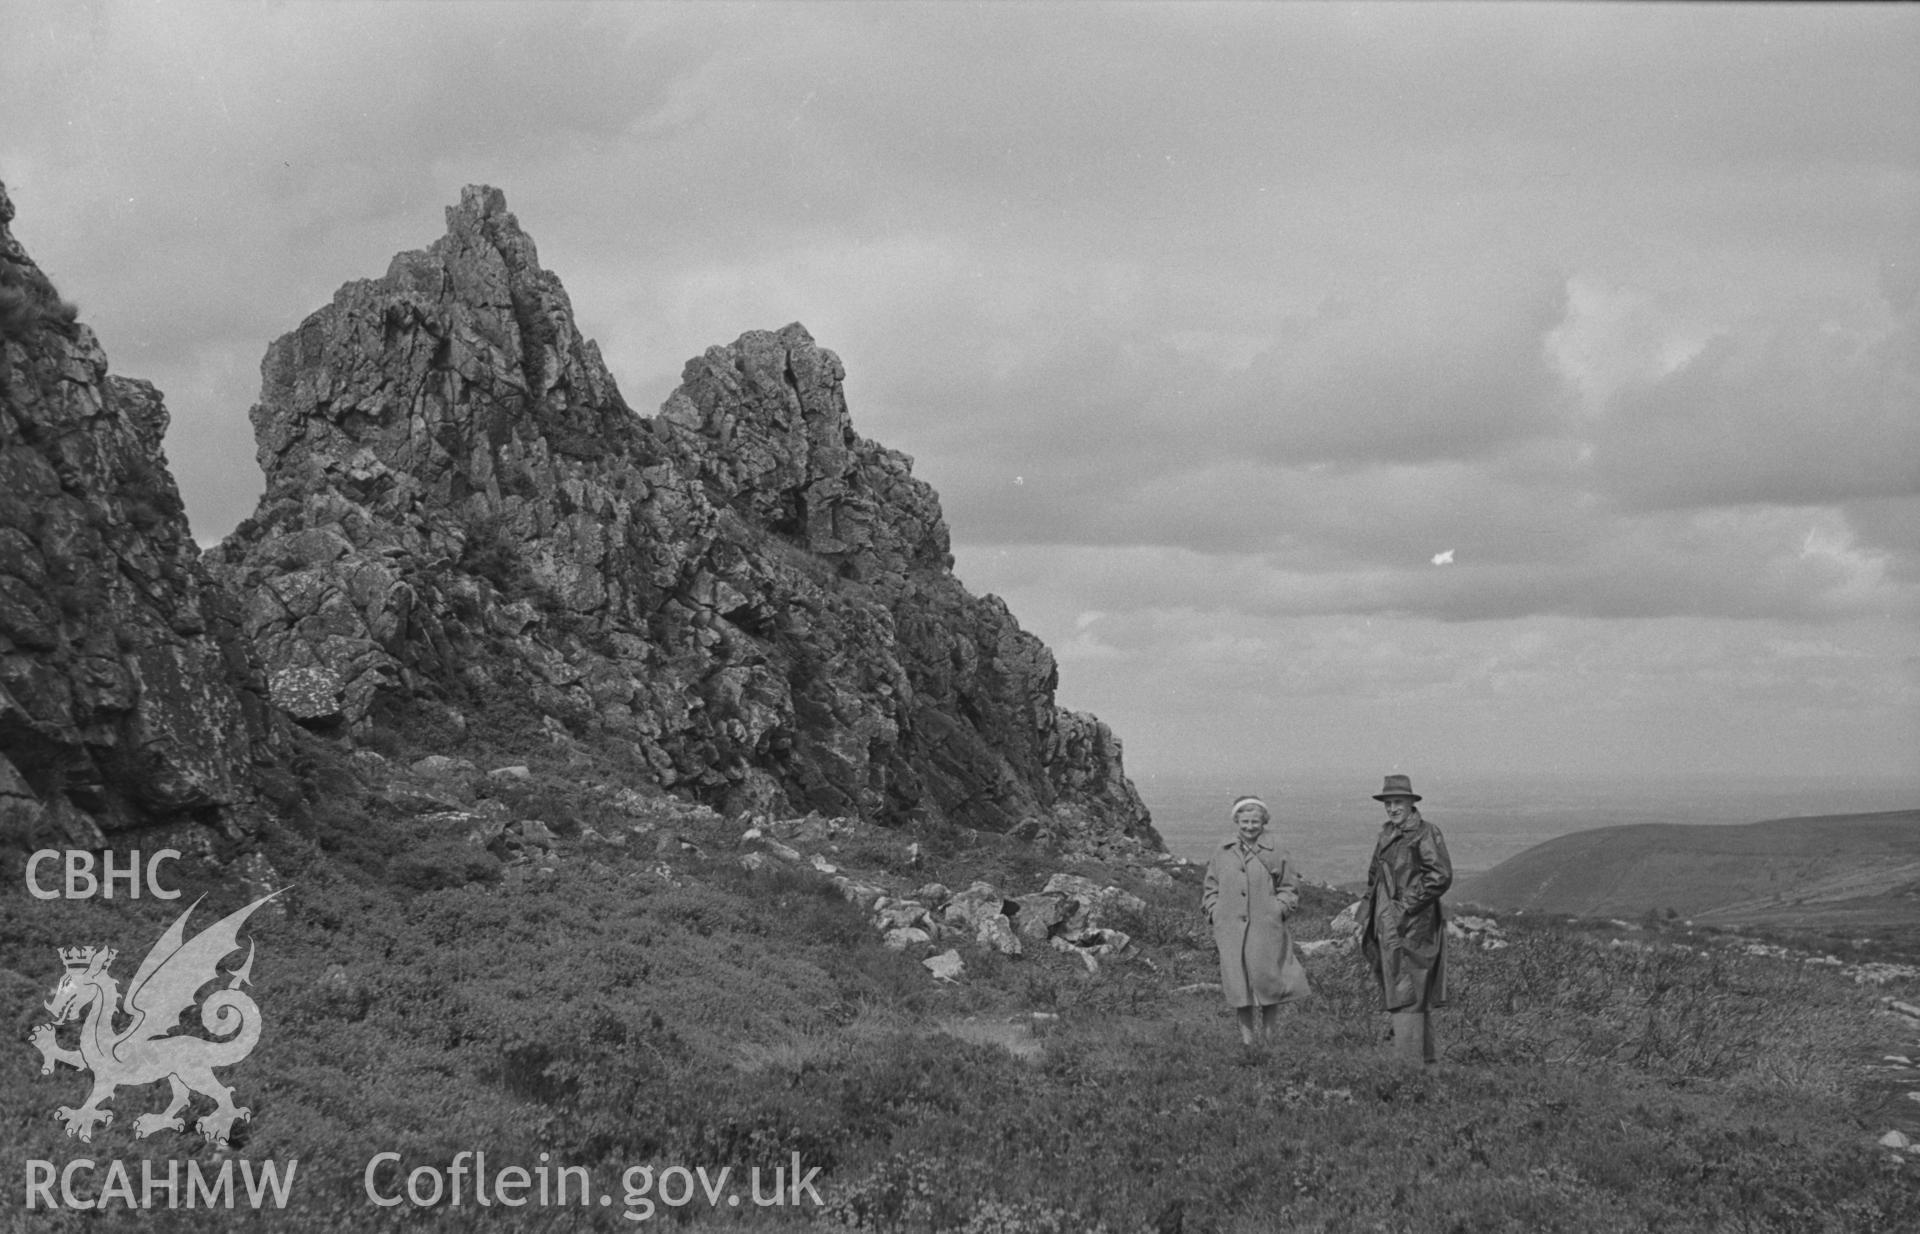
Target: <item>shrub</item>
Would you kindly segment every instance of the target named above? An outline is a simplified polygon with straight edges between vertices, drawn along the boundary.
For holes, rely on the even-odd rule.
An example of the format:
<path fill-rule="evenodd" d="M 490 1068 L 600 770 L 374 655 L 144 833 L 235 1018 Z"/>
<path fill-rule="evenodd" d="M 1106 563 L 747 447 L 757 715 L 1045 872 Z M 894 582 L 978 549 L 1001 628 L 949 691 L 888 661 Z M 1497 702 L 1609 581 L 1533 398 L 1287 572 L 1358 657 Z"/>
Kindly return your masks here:
<path fill-rule="evenodd" d="M 469 883 L 498 881 L 503 867 L 498 859 L 485 850 L 460 840 L 446 839 L 417 842 L 409 846 L 391 863 L 391 877 L 396 886 L 417 891 L 424 891 L 460 887 Z"/>

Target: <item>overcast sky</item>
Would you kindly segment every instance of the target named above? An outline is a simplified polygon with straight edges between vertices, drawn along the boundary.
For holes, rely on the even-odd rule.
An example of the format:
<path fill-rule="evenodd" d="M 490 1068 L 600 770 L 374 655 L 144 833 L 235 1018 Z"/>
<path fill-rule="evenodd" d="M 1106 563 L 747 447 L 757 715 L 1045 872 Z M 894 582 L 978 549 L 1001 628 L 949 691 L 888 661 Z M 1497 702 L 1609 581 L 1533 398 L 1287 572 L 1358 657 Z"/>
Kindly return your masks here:
<path fill-rule="evenodd" d="M 1566 773 L 1920 775 L 1920 9 L 1860 7 L 1084 4 L 976 5 L 20 4 L 0 36 L 0 171 L 20 210 L 14 232 L 99 333 L 116 371 L 156 381 L 174 415 L 166 446 L 200 540 L 214 542 L 250 511 L 261 487 L 247 416 L 265 346 L 350 281 L 437 237 L 463 183 L 499 185 L 635 407 L 652 412 L 704 347 L 798 319 L 843 359 L 856 429 L 907 454 L 942 496 L 964 582 L 1001 595 L 1061 659 L 1061 701 L 1111 722 L 1136 777 L 1214 771 L 1408 770 L 1420 784 L 1474 771 L 1545 784 Z"/>

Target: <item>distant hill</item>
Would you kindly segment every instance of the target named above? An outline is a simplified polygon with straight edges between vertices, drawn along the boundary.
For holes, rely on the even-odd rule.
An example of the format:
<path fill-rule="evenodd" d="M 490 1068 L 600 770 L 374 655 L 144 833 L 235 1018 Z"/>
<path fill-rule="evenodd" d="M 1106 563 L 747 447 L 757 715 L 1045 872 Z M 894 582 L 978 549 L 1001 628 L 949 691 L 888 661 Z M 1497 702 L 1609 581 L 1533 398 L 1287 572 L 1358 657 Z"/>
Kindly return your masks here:
<path fill-rule="evenodd" d="M 1920 923 L 1920 809 L 1879 813 L 1779 819 L 1740 825 L 1630 825 L 1576 832 L 1536 846 L 1483 873 L 1461 879 L 1449 899 L 1497 908 L 1628 918 L 1671 909 L 1682 916 L 1711 923 L 1827 926 Z"/>

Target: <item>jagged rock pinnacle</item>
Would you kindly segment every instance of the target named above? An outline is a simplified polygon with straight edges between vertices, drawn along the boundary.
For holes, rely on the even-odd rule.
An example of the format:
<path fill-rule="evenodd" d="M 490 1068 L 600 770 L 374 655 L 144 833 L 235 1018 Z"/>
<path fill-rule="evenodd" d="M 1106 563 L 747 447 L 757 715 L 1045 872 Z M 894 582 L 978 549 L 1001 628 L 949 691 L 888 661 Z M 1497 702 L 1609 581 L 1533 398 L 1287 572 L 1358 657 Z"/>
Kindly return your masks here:
<path fill-rule="evenodd" d="M 213 834 L 239 840 L 257 825 L 254 765 L 273 756 L 276 729 L 229 598 L 205 576 L 161 444 L 169 414 L 151 384 L 110 375 L 103 349 L 8 230 L 14 204 L 0 185 L 0 843 L 104 848 L 115 832 L 175 824 L 212 824 Z"/>
<path fill-rule="evenodd" d="M 283 705 L 311 724 L 363 729 L 432 695 L 469 710 L 513 713 L 546 734 L 627 744 L 652 780 L 727 808 L 943 819 L 994 830 L 1051 830 L 1159 843 L 1120 766 L 1118 743 L 1102 724 L 1056 707 L 1053 657 L 993 597 L 973 598 L 954 580 L 940 503 L 905 456 L 858 437 L 844 402 L 842 362 L 798 325 L 745 334 L 692 360 L 657 418 L 628 409 L 594 345 L 579 336 L 568 298 L 494 188 L 467 187 L 432 246 L 397 256 L 382 279 L 352 283 L 268 351 L 253 419 L 267 486 L 260 508 L 213 556 L 217 572 L 249 602 L 246 625 Z"/>

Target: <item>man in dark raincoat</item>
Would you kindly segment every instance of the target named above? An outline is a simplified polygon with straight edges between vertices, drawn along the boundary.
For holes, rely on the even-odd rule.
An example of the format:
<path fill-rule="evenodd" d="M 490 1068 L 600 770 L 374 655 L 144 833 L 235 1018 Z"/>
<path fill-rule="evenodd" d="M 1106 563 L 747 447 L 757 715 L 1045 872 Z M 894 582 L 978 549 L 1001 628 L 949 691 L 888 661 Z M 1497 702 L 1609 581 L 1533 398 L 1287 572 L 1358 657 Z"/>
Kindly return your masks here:
<path fill-rule="evenodd" d="M 1440 830 L 1422 817 L 1415 803 L 1421 800 L 1406 775 L 1389 775 L 1376 799 L 1384 803 L 1387 816 L 1373 854 L 1363 908 L 1361 948 L 1381 984 L 1383 1009 L 1390 1013 L 1395 1054 L 1412 1063 L 1435 1064 L 1438 1056 L 1429 1016 L 1430 1010 L 1446 1005 L 1446 931 L 1440 898 L 1452 883 L 1452 865 Z"/>

